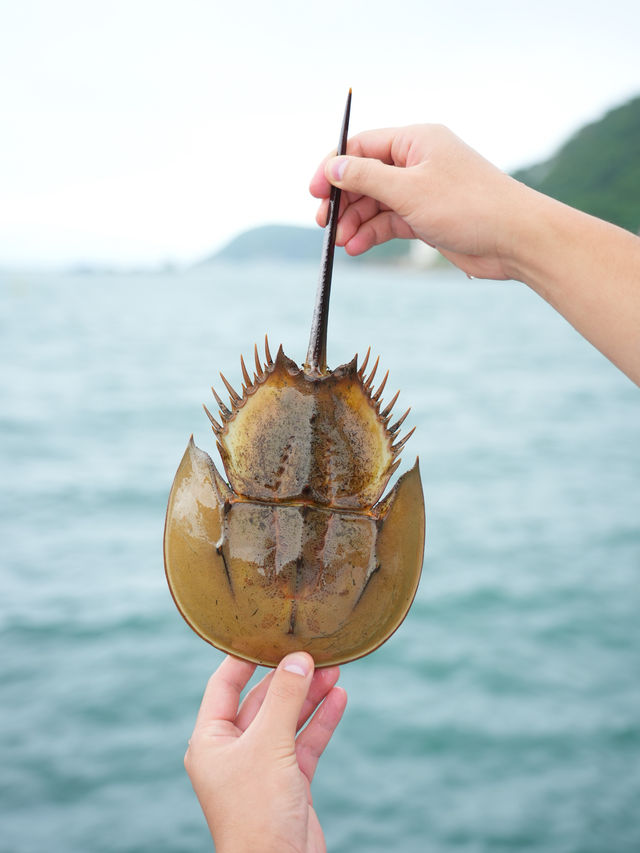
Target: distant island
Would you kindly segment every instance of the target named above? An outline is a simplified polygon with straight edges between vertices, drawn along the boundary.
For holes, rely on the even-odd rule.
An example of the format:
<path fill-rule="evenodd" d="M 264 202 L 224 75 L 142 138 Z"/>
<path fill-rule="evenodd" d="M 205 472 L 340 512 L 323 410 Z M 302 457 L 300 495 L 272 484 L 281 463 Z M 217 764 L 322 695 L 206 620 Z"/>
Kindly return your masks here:
<path fill-rule="evenodd" d="M 286 262 L 318 262 L 320 257 L 324 233 L 320 227 L 309 227 L 280 224 L 273 224 L 256 227 L 241 233 L 219 251 L 199 262 L 205 265 L 214 262 L 248 262 L 263 261 Z M 398 263 L 407 261 L 410 251 L 409 241 L 392 240 L 356 258 L 351 258 L 341 251 L 336 257 L 336 263 Z"/>
<path fill-rule="evenodd" d="M 610 221 L 635 233 L 640 233 L 640 95 L 577 131 L 552 157 L 541 163 L 516 171 L 512 176 L 533 188 L 584 211 Z M 319 227 L 308 228 L 289 225 L 265 225 L 242 232 L 219 251 L 201 261 L 199 265 L 217 262 L 318 262 L 324 234 Z M 415 252 L 415 241 L 392 240 L 356 258 L 351 258 L 341 251 L 336 262 L 405 265 L 432 265 L 433 256 Z"/>

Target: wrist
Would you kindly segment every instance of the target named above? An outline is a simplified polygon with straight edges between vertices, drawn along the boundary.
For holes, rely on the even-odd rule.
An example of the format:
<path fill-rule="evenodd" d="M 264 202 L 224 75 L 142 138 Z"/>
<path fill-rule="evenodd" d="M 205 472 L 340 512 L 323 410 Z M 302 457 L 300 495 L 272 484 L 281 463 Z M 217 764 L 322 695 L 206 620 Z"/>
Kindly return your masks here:
<path fill-rule="evenodd" d="M 511 279 L 525 283 L 537 290 L 540 281 L 545 279 L 540 267 L 554 231 L 552 206 L 558 204 L 552 199 L 509 177 L 509 183 L 503 198 L 496 230 L 501 240 L 498 251 L 506 276 Z"/>
<path fill-rule="evenodd" d="M 284 847 L 282 841 L 271 839 L 266 834 L 259 834 L 247 833 L 242 830 L 240 830 L 235 838 L 219 841 L 214 835 L 213 837 L 216 853 L 257 853 L 281 853 L 288 848 Z"/>
<path fill-rule="evenodd" d="M 271 849 L 264 834 L 260 835 L 255 833 L 245 825 L 239 825 L 235 827 L 227 827 L 224 832 L 216 831 L 210 824 L 210 828 L 214 843 L 216 853 L 255 853 L 255 851 L 270 851 Z"/>
<path fill-rule="evenodd" d="M 207 821 L 214 841 L 216 853 L 267 853 L 282 853 L 290 849 L 287 835 L 288 827 L 280 827 L 277 822 L 273 823 L 269 816 L 251 815 L 245 812 L 242 816 L 238 815 L 235 820 L 230 820 L 227 812 L 222 819 Z"/>

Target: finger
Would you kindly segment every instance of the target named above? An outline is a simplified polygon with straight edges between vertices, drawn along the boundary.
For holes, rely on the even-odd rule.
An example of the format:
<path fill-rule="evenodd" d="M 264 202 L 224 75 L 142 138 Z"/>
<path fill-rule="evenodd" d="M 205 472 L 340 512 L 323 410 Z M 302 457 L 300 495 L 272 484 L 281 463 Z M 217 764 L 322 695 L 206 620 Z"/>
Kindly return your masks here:
<path fill-rule="evenodd" d="M 325 175 L 332 184 L 350 193 L 370 196 L 402 214 L 408 196 L 412 194 L 415 189 L 411 186 L 413 177 L 410 170 L 388 165 L 379 160 L 347 156 L 330 158 L 325 165 Z"/>
<path fill-rule="evenodd" d="M 363 223 L 375 217 L 380 212 L 380 203 L 374 199 L 368 196 L 361 196 L 358 200 L 347 207 L 339 220 L 336 235 L 336 241 L 337 245 L 345 245 L 357 232 Z"/>
<path fill-rule="evenodd" d="M 339 210 L 339 220 L 349 207 L 358 201 L 361 197 L 357 194 L 343 192 L 341 194 Z M 320 204 L 316 213 L 316 221 L 319 226 L 324 228 L 328 225 L 329 211 L 329 200 L 325 199 Z"/>
<path fill-rule="evenodd" d="M 349 138 L 347 144 L 347 154 L 354 157 L 377 159 L 384 164 L 405 166 L 407 162 L 407 155 L 413 136 L 410 132 L 411 128 L 385 128 L 375 130 L 365 131 Z M 317 168 L 310 182 L 309 189 L 311 194 L 316 198 L 325 199 L 329 197 L 332 181 L 328 179 L 326 172 L 326 164 L 335 157 L 337 153 L 335 147 L 321 162 Z"/>
<path fill-rule="evenodd" d="M 283 659 L 274 673 L 263 701 L 256 715 L 252 729 L 261 736 L 266 733 L 271 744 L 293 744 L 297 728 L 297 723 L 309 691 L 314 668 L 313 660 L 309 654 L 304 652 L 297 652 L 287 656 Z"/>
<path fill-rule="evenodd" d="M 335 685 L 339 677 L 340 672 L 338 667 L 330 667 L 315 671 L 311 683 L 308 694 L 305 700 L 297 721 L 296 729 L 300 730 Z"/>
<path fill-rule="evenodd" d="M 347 699 L 346 691 L 339 687 L 333 687 L 305 729 L 299 735 L 296 742 L 296 753 L 299 767 L 311 783 L 319 759 L 330 740 L 345 710 Z"/>
<path fill-rule="evenodd" d="M 395 128 L 389 128 L 363 132 L 348 139 L 347 154 L 354 156 L 374 158 L 386 164 L 397 164 L 401 161 L 394 154 L 394 147 L 404 149 L 404 145 L 396 145 L 402 133 Z M 335 147 L 319 164 L 310 182 L 309 189 L 312 196 L 325 200 L 330 194 L 331 184 L 327 179 L 325 172 L 326 163 L 337 155 Z"/>
<path fill-rule="evenodd" d="M 331 189 L 331 185 L 327 179 L 324 172 L 325 162 L 337 153 L 335 147 L 332 152 L 319 164 L 309 184 L 309 191 L 313 197 L 323 199 L 328 199 Z"/>
<path fill-rule="evenodd" d="M 241 731 L 245 731 L 253 721 L 257 713 L 263 702 L 276 670 L 272 670 L 250 691 L 246 695 L 240 707 L 236 720 L 236 725 Z"/>
<path fill-rule="evenodd" d="M 398 128 L 382 128 L 362 132 L 348 139 L 346 154 L 357 157 L 372 158 L 387 164 L 404 164 L 402 158 L 406 144 L 401 143 L 407 129 Z M 331 154 L 326 159 L 330 159 Z"/>
<path fill-rule="evenodd" d="M 238 711 L 238 707 L 241 693 L 257 666 L 228 655 L 209 680 L 201 703 L 196 722 L 196 727 L 207 724 L 214 720 L 234 721 Z"/>
<path fill-rule="evenodd" d="M 409 239 L 415 236 L 414 232 L 401 217 L 391 211 L 382 211 L 373 218 L 363 223 L 355 234 L 344 244 L 346 252 L 352 256 L 361 254 L 374 246 L 395 238 Z"/>
<path fill-rule="evenodd" d="M 328 218 L 329 204 L 328 199 L 324 199 L 319 205 L 316 214 L 316 221 L 318 225 L 322 228 L 326 226 Z"/>
<path fill-rule="evenodd" d="M 300 729 L 313 713 L 337 681 L 339 677 L 339 667 L 329 667 L 314 672 L 310 687 L 298 719 L 296 729 Z M 236 725 L 241 731 L 245 731 L 254 719 L 263 702 L 274 674 L 273 670 L 258 683 L 247 695 L 243 701 L 236 719 Z"/>

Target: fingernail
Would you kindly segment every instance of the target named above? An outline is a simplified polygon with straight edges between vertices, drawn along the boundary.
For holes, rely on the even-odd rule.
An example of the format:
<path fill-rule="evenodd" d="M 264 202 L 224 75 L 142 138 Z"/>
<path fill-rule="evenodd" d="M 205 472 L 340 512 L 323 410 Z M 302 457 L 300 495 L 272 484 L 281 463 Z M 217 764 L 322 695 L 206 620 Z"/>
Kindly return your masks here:
<path fill-rule="evenodd" d="M 308 658 L 302 655 L 292 655 L 285 659 L 286 661 L 282 668 L 286 671 L 294 673 L 305 677 L 308 673 L 310 668 Z"/>
<path fill-rule="evenodd" d="M 330 167 L 330 172 L 331 176 L 334 180 L 341 181 L 343 177 L 348 161 L 346 157 L 337 157 L 331 162 Z"/>

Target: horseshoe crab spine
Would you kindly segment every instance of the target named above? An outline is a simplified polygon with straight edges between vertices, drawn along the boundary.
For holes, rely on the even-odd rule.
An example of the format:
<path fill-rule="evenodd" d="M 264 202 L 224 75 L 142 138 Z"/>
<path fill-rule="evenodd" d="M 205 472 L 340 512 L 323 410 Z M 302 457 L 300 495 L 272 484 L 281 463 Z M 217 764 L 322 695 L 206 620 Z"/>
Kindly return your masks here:
<path fill-rule="evenodd" d="M 340 206 L 341 190 L 332 186 L 329 201 L 329 214 L 323 244 L 321 266 L 308 350 L 304 368 L 305 372 L 315 375 L 321 375 L 327 372 L 326 352 L 328 317 L 332 273 L 335 248 L 335 240 Z M 337 152 L 340 155 L 346 154 L 346 149 L 352 92 L 349 88 Z"/>

